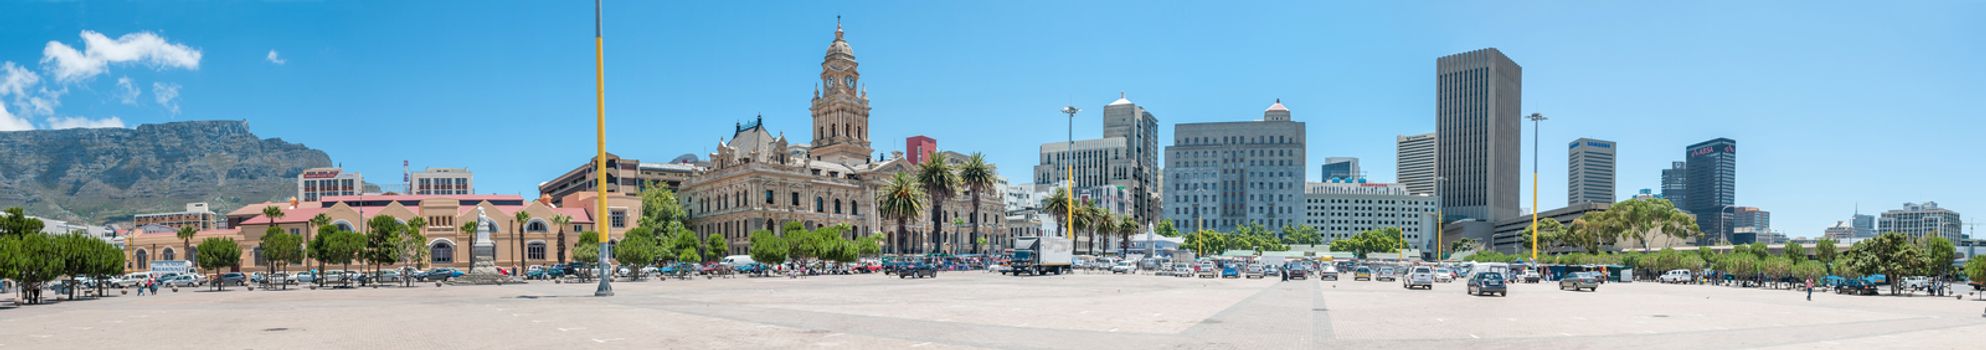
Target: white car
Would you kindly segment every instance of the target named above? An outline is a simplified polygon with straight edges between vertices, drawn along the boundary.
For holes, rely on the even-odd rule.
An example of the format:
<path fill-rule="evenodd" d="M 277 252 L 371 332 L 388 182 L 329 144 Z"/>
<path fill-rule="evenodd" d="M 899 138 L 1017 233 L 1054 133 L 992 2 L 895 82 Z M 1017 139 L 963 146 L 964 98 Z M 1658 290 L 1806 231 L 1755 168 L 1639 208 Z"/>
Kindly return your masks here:
<path fill-rule="evenodd" d="M 1137 267 L 1134 263 L 1120 261 L 1110 267 L 1110 271 L 1114 274 L 1125 274 L 1136 273 Z"/>
<path fill-rule="evenodd" d="M 182 274 L 173 276 L 161 281 L 160 284 L 170 287 L 198 287 L 204 282 L 194 275 L 188 274 Z"/>
<path fill-rule="evenodd" d="M 1442 283 L 1451 283 L 1454 279 L 1454 273 L 1446 268 L 1438 268 L 1434 270 L 1433 278 L 1435 282 Z"/>
<path fill-rule="evenodd" d="M 1665 283 L 1687 283 L 1693 279 L 1692 273 L 1688 270 L 1679 269 L 1668 271 L 1658 277 L 1658 282 Z"/>

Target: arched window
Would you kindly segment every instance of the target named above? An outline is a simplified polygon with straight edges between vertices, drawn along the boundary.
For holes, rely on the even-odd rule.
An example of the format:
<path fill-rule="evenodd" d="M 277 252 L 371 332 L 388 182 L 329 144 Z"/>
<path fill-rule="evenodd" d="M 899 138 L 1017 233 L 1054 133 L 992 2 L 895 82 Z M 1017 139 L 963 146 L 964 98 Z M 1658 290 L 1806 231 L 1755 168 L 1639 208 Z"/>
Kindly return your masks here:
<path fill-rule="evenodd" d="M 526 260 L 546 260 L 546 243 L 539 241 L 535 241 L 533 242 L 527 243 L 526 250 Z"/>
<path fill-rule="evenodd" d="M 148 260 L 148 254 L 146 250 L 139 249 L 141 250 L 136 250 L 134 254 L 135 256 L 136 268 L 142 268 L 149 269 Z"/>
<path fill-rule="evenodd" d="M 343 231 L 355 231 L 354 226 L 350 223 L 346 221 L 341 220 L 333 223 L 333 225 L 337 227 L 338 230 Z"/>
<path fill-rule="evenodd" d="M 253 258 L 256 265 L 260 266 L 264 266 L 268 265 L 268 263 L 263 256 L 263 249 L 258 245 L 252 249 Z"/>
<path fill-rule="evenodd" d="M 525 230 L 528 232 L 544 233 L 549 231 L 549 226 L 542 220 L 534 219 L 525 226 Z"/>
<path fill-rule="evenodd" d="M 185 260 L 197 263 L 197 259 L 198 253 L 197 246 L 187 247 L 186 258 Z"/>
<path fill-rule="evenodd" d="M 163 249 L 163 253 L 161 255 L 160 260 L 170 261 L 175 259 L 175 253 L 172 248 L 168 247 Z"/>
<path fill-rule="evenodd" d="M 447 241 L 436 241 L 430 245 L 430 249 L 431 263 L 440 264 L 447 264 L 453 262 L 453 256 L 454 248 L 452 244 Z"/>

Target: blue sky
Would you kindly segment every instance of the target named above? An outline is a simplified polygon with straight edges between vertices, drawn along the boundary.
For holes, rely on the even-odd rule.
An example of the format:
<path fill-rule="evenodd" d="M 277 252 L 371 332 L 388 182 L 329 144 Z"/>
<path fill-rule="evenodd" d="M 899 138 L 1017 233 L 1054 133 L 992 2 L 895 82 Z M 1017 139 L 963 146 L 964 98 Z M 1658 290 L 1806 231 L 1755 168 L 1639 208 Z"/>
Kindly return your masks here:
<path fill-rule="evenodd" d="M 1582 136 L 1620 142 L 1620 196 L 1659 186 L 1659 169 L 1682 157 L 1684 145 L 1720 136 L 1740 142 L 1738 202 L 1774 212 L 1774 228 L 1795 236 L 1813 236 L 1860 205 L 1866 214 L 1928 199 L 1964 213 L 1986 216 L 1976 176 L 1984 167 L 1980 101 L 1986 101 L 1986 2 L 1445 2 L 1441 3 L 1037 1 L 1033 2 L 608 2 L 606 52 L 610 152 L 660 162 L 684 153 L 707 154 L 733 124 L 763 113 L 768 126 L 800 142 L 808 139 L 808 100 L 838 14 L 844 21 L 872 99 L 872 137 L 878 150 L 900 150 L 905 136 L 932 135 L 943 149 L 986 152 L 1014 182 L 1028 182 L 1038 144 L 1063 138 L 1062 105 L 1085 107 L 1076 135 L 1099 135 L 1098 111 L 1121 91 L 1159 116 L 1165 141 L 1174 123 L 1252 119 L 1279 97 L 1308 125 L 1311 172 L 1327 156 L 1356 156 L 1373 179 L 1394 179 L 1393 136 L 1434 130 L 1435 57 L 1486 47 L 1498 47 L 1525 68 L 1523 110 L 1552 116 L 1543 126 L 1541 206 L 1554 209 L 1565 203 L 1565 143 Z M 208 119 L 247 119 L 258 134 L 317 147 L 375 182 L 398 182 L 399 165 L 472 168 L 482 192 L 535 194 L 535 185 L 579 165 L 593 153 L 592 11 L 590 2 L 437 2 L 146 2 L 8 3 L 0 13 L 0 60 L 14 65 L 6 74 L 35 77 L 0 82 L 1 128 L 122 125 Z M 51 41 L 76 51 L 77 57 L 51 58 Z M 98 33 L 106 44 L 93 55 L 85 34 Z"/>

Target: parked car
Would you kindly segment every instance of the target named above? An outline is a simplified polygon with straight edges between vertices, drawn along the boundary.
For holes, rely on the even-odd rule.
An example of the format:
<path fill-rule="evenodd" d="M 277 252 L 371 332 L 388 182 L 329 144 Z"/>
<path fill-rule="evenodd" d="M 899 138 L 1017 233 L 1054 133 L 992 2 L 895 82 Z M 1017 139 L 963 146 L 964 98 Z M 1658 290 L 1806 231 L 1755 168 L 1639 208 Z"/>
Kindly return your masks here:
<path fill-rule="evenodd" d="M 1373 272 L 1371 268 L 1364 266 L 1360 266 L 1355 268 L 1354 277 L 1354 281 L 1358 281 L 1363 280 L 1369 281 L 1373 279 Z"/>
<path fill-rule="evenodd" d="M 1493 272 L 1475 273 L 1467 283 L 1467 293 L 1476 296 L 1490 295 L 1507 296 L 1507 287 L 1505 283 L 1505 277 L 1499 273 Z"/>
<path fill-rule="evenodd" d="M 1683 269 L 1669 270 L 1658 277 L 1658 282 L 1663 283 L 1687 283 L 1693 280 L 1693 276 L 1691 271 Z"/>
<path fill-rule="evenodd" d="M 1220 268 L 1220 278 L 1240 278 L 1241 276 L 1240 267 L 1231 264 Z"/>
<path fill-rule="evenodd" d="M 1522 273 L 1521 278 L 1525 283 L 1537 283 L 1541 281 L 1542 277 L 1534 270 L 1528 270 Z"/>
<path fill-rule="evenodd" d="M 222 286 L 233 285 L 239 286 L 241 285 L 245 285 L 247 281 L 247 277 L 245 274 L 238 272 L 227 272 L 229 273 L 224 273 L 219 276 L 218 281 Z"/>
<path fill-rule="evenodd" d="M 1172 267 L 1171 273 L 1176 277 L 1193 277 L 1194 273 L 1192 265 L 1185 263 L 1175 263 Z"/>
<path fill-rule="evenodd" d="M 188 274 L 177 274 L 162 280 L 161 280 L 160 284 L 168 287 L 199 287 L 203 282 L 194 275 Z"/>
<path fill-rule="evenodd" d="M 370 283 L 395 283 L 400 282 L 403 277 L 397 270 L 383 270 L 375 273 L 369 279 Z"/>
<path fill-rule="evenodd" d="M 1114 274 L 1127 274 L 1136 273 L 1138 268 L 1136 264 L 1129 262 L 1119 262 L 1110 268 L 1110 271 Z"/>
<path fill-rule="evenodd" d="M 296 274 L 295 278 L 299 283 L 310 284 L 316 283 L 318 280 L 318 274 L 313 271 L 307 271 Z"/>
<path fill-rule="evenodd" d="M 1201 278 L 1216 278 L 1220 277 L 1220 268 L 1211 262 L 1203 262 L 1196 267 L 1196 275 Z"/>
<path fill-rule="evenodd" d="M 1310 272 L 1309 267 L 1301 265 L 1293 265 L 1286 268 L 1285 269 L 1288 275 L 1288 278 L 1294 280 L 1302 280 L 1307 279 Z"/>
<path fill-rule="evenodd" d="M 1397 275 L 1395 269 L 1391 267 L 1384 267 L 1380 269 L 1375 278 L 1379 281 L 1393 281 L 1397 279 Z"/>
<path fill-rule="evenodd" d="M 147 279 L 151 278 L 151 274 L 148 272 L 138 272 L 124 275 L 113 280 L 112 284 L 114 287 L 127 288 L 142 286 Z"/>
<path fill-rule="evenodd" d="M 1320 280 L 1326 280 L 1335 281 L 1339 279 L 1339 270 L 1335 265 L 1329 264 L 1323 264 L 1318 273 Z"/>
<path fill-rule="evenodd" d="M 419 281 L 425 282 L 432 281 L 445 281 L 449 279 L 462 276 L 463 272 L 459 270 L 451 268 L 434 268 L 418 274 L 414 277 Z"/>
<path fill-rule="evenodd" d="M 1559 289 L 1577 291 L 1581 290 L 1596 291 L 1599 284 L 1599 277 L 1597 272 L 1575 272 L 1560 280 L 1559 283 Z"/>
<path fill-rule="evenodd" d="M 1416 266 L 1411 268 L 1405 277 L 1402 282 L 1403 287 L 1409 289 L 1422 288 L 1427 289 L 1431 289 L 1434 282 L 1433 270 L 1425 266 Z"/>
<path fill-rule="evenodd" d="M 1455 277 L 1454 272 L 1446 268 L 1435 268 L 1433 274 L 1434 282 L 1441 283 L 1452 283 Z"/>
<path fill-rule="evenodd" d="M 931 264 L 922 262 L 918 262 L 906 266 L 897 272 L 897 276 L 901 279 L 906 278 L 935 278 L 937 274 L 937 267 Z"/>
<path fill-rule="evenodd" d="M 1252 264 L 1247 266 L 1243 276 L 1249 279 L 1256 279 L 1263 278 L 1266 273 L 1266 267 L 1261 264 Z"/>

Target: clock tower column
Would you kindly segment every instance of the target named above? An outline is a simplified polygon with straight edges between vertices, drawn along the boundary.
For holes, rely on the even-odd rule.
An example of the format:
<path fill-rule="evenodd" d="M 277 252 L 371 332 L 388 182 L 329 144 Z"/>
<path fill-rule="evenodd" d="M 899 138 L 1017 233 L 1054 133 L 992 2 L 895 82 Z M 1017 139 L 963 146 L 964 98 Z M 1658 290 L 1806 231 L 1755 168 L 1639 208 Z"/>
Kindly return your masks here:
<path fill-rule="evenodd" d="M 813 139 L 810 157 L 823 161 L 830 161 L 845 164 L 858 164 L 868 162 L 872 151 L 869 140 L 869 106 L 865 88 L 861 85 L 857 62 L 848 43 L 844 39 L 844 33 L 838 19 L 834 38 L 823 60 L 820 86 L 815 91 L 810 109 L 813 117 Z"/>

